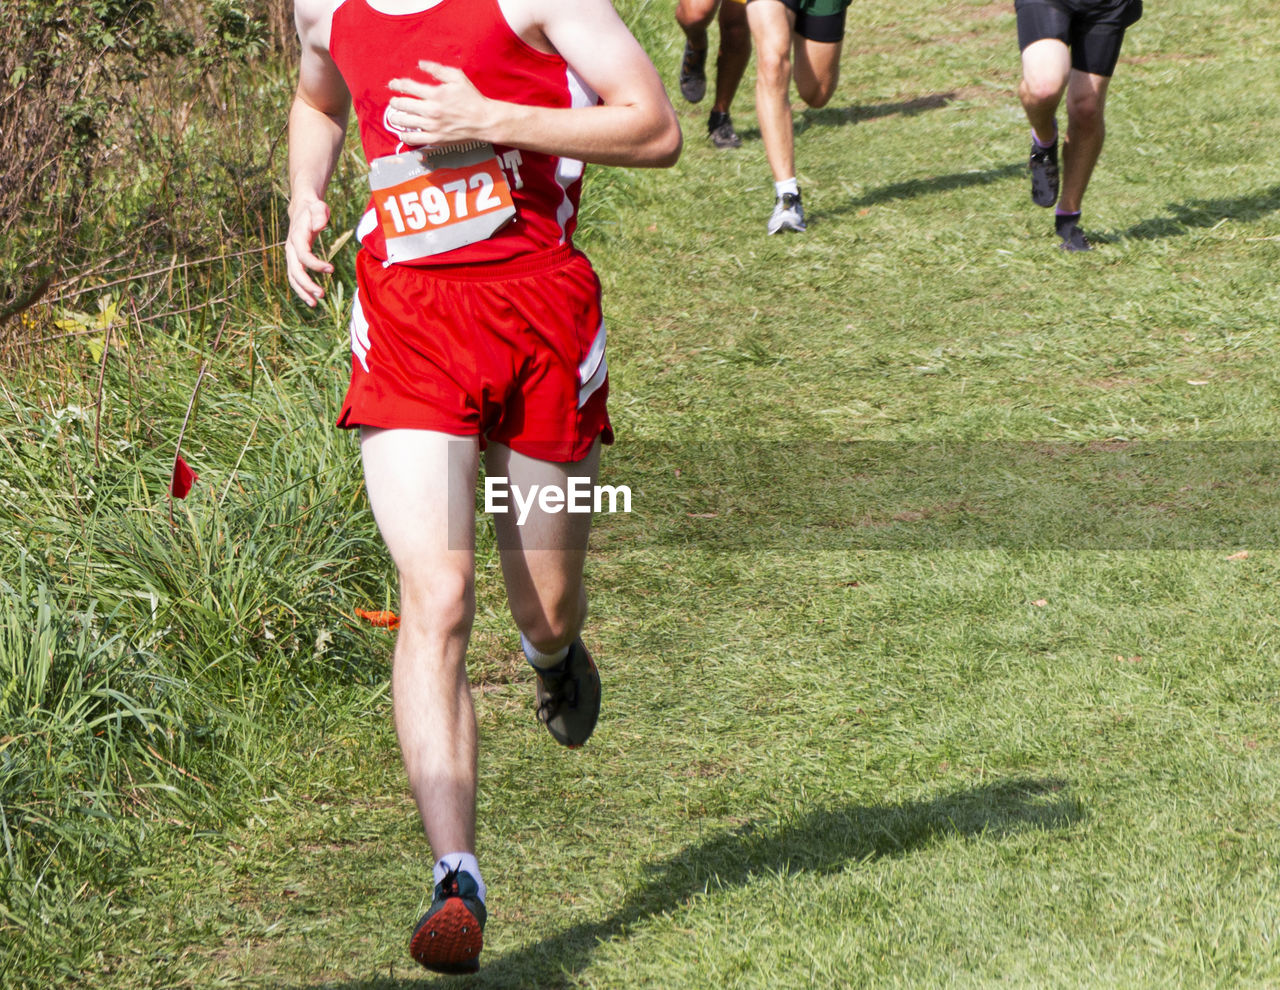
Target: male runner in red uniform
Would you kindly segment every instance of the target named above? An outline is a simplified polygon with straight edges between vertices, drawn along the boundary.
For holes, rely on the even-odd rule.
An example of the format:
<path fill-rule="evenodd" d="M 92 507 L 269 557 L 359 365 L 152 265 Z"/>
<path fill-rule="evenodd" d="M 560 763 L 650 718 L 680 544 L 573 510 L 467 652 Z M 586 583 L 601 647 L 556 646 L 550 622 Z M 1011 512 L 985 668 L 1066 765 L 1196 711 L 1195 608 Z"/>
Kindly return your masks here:
<path fill-rule="evenodd" d="M 605 0 L 295 0 L 301 47 L 300 77 L 289 121 L 290 226 L 285 248 L 289 282 L 309 306 L 324 294 L 312 275 L 334 271 L 311 247 L 330 217 L 323 196 L 343 143 L 349 108 L 355 106 L 374 195 L 359 225 L 358 286 L 351 323 L 352 376 L 339 425 L 360 429 L 366 485 L 376 521 L 399 572 L 401 621 L 392 670 L 393 706 L 406 771 L 435 861 L 433 902 L 410 938 L 413 958 L 432 970 L 463 973 L 478 968 L 486 891 L 475 856 L 476 725 L 464 658 L 474 613 L 474 497 L 480 451 L 485 448 L 487 472 L 527 491 L 532 484 L 566 488 L 569 478 L 595 478 L 600 443 L 611 441 L 599 283 L 585 257 L 571 247 L 584 161 L 633 166 L 670 166 L 679 155 L 681 137 L 675 114 L 646 55 Z M 536 679 L 539 716 L 558 743 L 578 747 L 594 729 L 600 694 L 597 670 L 579 635 L 587 611 L 582 572 L 591 516 L 538 509 L 521 527 L 512 514 L 494 516 L 508 600 Z"/>
<path fill-rule="evenodd" d="M 1082 198 L 1103 146 L 1105 97 L 1126 30 L 1142 16 L 1143 0 L 1014 0 L 1023 73 L 1019 88 L 1020 99 L 1033 131 L 1029 165 L 1032 201 L 1042 207 L 1055 206 L 1055 228 L 1062 250 L 1074 252 L 1092 249 L 1080 226 Z M 1059 196 L 1058 139 L 1056 112 L 1065 93 L 1067 104 L 1067 133 L 1063 148 L 1062 188 Z"/>

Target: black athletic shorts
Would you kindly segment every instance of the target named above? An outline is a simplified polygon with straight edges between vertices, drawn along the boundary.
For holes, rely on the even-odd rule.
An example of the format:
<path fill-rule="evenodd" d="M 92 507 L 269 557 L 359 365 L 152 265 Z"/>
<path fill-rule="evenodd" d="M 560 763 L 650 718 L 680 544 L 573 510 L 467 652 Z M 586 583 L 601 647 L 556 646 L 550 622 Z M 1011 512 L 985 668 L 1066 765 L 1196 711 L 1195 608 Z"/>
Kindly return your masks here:
<path fill-rule="evenodd" d="M 779 0 L 783 5 L 795 14 L 794 32 L 798 35 L 812 41 L 827 43 L 837 43 L 842 41 L 845 33 L 846 15 L 850 0 Z"/>
<path fill-rule="evenodd" d="M 1112 76 L 1126 29 L 1141 18 L 1143 11 L 1143 0 L 1015 0 L 1019 48 L 1024 49 L 1034 42 L 1050 38 L 1059 40 L 1070 47 L 1072 66 L 1076 70 L 1103 76 Z"/>

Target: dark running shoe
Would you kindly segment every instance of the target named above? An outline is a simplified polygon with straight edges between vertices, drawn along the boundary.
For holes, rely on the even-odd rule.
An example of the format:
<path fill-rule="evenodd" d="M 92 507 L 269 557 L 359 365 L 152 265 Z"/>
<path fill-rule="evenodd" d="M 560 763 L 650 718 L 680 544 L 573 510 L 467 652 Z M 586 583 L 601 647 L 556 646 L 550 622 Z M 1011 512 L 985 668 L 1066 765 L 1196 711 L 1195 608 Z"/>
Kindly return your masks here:
<path fill-rule="evenodd" d="M 1061 250 L 1071 252 L 1080 252 L 1093 250 L 1092 246 L 1079 227 L 1072 225 L 1063 234 L 1063 238 L 1059 246 Z"/>
<path fill-rule="evenodd" d="M 705 65 L 707 50 L 695 51 L 686 41 L 679 72 L 679 84 L 682 96 L 689 102 L 696 103 L 704 98 L 706 87 Z"/>
<path fill-rule="evenodd" d="M 734 129 L 730 116 L 727 112 L 712 110 L 710 114 L 708 125 L 708 136 L 715 147 L 721 149 L 731 149 L 740 147 L 742 142 L 740 137 Z"/>
<path fill-rule="evenodd" d="M 470 873 L 454 868 L 435 887 L 432 905 L 415 926 L 409 947 L 412 957 L 427 970 L 449 974 L 472 973 L 479 970 L 479 956 L 483 943 L 482 935 L 487 915 L 484 903 L 480 900 L 477 883 Z"/>
<path fill-rule="evenodd" d="M 582 641 L 578 639 L 573 643 L 564 659 L 557 666 L 547 669 L 534 667 L 537 677 L 536 685 L 537 717 L 557 742 L 569 748 L 579 748 L 589 739 L 597 723 L 601 697 L 601 686 L 597 668 Z"/>
<path fill-rule="evenodd" d="M 1057 142 L 1047 148 L 1042 148 L 1033 140 L 1028 165 L 1031 178 L 1031 197 L 1036 206 L 1049 207 L 1056 203 L 1059 193 L 1059 172 L 1057 156 Z"/>

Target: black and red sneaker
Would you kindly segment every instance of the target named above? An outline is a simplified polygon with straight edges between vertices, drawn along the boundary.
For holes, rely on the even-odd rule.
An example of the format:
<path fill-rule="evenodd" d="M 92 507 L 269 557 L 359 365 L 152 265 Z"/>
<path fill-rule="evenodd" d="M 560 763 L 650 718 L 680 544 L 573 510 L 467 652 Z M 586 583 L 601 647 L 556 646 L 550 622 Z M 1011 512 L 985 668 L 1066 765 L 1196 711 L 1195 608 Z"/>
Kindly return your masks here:
<path fill-rule="evenodd" d="M 537 677 L 536 687 L 537 717 L 557 742 L 569 748 L 576 748 L 584 744 L 592 734 L 598 719 L 601 697 L 601 684 L 596 664 L 580 639 L 573 643 L 564 659 L 553 668 L 534 667 Z"/>
<path fill-rule="evenodd" d="M 409 949 L 414 959 L 428 970 L 449 974 L 473 973 L 479 970 L 479 956 L 483 943 L 483 930 L 487 915 L 475 877 L 455 867 L 447 873 L 435 887 L 432 905 L 418 922 L 411 938 Z"/>
<path fill-rule="evenodd" d="M 1059 173 L 1057 140 L 1050 147 L 1043 147 L 1033 139 L 1028 164 L 1031 181 L 1031 199 L 1037 205 L 1043 207 L 1053 206 L 1057 202 L 1059 194 Z"/>

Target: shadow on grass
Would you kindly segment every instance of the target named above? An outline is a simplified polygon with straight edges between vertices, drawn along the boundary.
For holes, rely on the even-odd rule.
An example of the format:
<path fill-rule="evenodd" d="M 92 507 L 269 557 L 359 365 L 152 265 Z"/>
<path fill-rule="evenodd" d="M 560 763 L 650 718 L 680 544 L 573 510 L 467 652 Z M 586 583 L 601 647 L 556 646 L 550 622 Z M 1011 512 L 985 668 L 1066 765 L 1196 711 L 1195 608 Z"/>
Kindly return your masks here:
<path fill-rule="evenodd" d="M 794 134 L 798 136 L 811 127 L 835 127 L 893 116 L 914 116 L 927 111 L 942 108 L 955 100 L 957 95 L 954 91 L 924 95 L 907 100 L 864 105 L 855 104 L 845 107 L 825 107 L 817 109 L 804 109 L 793 121 Z M 738 132 L 743 139 L 752 141 L 761 139 L 758 127 L 740 128 Z"/>
<path fill-rule="evenodd" d="M 958 95 L 953 91 L 942 93 L 935 93 L 906 100 L 865 105 L 854 104 L 847 107 L 827 107 L 803 110 L 795 123 L 794 129 L 797 136 L 812 126 L 832 127 L 895 116 L 912 117 L 931 110 L 941 109 L 955 100 Z"/>
<path fill-rule="evenodd" d="M 690 847 L 651 867 L 648 882 L 631 893 L 609 917 L 583 922 L 527 946 L 484 961 L 480 974 L 466 983 L 472 987 L 567 988 L 589 964 L 601 942 L 626 936 L 634 926 L 677 908 L 705 890 L 746 885 L 755 877 L 772 874 L 833 874 L 854 865 L 907 854 L 948 838 L 980 835 L 990 839 L 1025 831 L 1067 828 L 1085 817 L 1079 801 L 1067 791 L 1067 782 L 1059 779 L 1019 778 L 954 792 L 931 799 L 876 806 L 850 805 L 815 809 L 780 827 L 750 823 Z M 381 978 L 325 985 L 332 990 L 386 990 L 421 985 L 422 979 L 402 980 Z"/>
<path fill-rule="evenodd" d="M 1194 199 L 1181 204 L 1168 204 L 1168 216 L 1148 218 L 1124 230 L 1106 232 L 1096 239 L 1106 241 L 1115 241 L 1127 239 L 1152 240 L 1185 235 L 1193 229 L 1205 229 L 1214 227 L 1224 220 L 1247 222 L 1255 221 L 1280 210 L 1280 183 L 1248 195 L 1207 199 Z"/>
<path fill-rule="evenodd" d="M 953 173 L 928 178 L 914 179 L 875 188 L 838 206 L 821 211 L 821 216 L 833 216 L 891 201 L 901 200 L 990 184 L 1026 173 L 1025 163 L 1012 163 L 998 168 Z"/>

